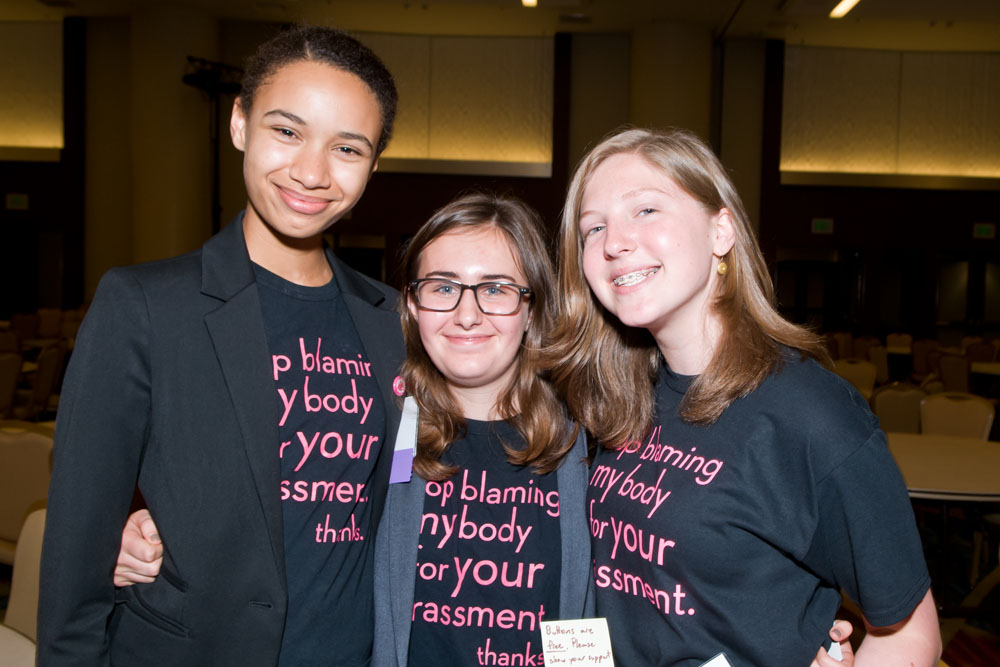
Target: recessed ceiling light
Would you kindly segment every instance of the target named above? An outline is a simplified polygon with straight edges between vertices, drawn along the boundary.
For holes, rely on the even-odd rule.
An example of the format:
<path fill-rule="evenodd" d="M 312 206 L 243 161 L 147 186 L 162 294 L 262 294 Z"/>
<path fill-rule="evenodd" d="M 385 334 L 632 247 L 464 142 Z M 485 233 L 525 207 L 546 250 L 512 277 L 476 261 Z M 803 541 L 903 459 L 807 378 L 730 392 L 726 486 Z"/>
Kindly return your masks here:
<path fill-rule="evenodd" d="M 829 15 L 830 18 L 841 18 L 851 11 L 860 0 L 841 0 L 831 11 Z"/>

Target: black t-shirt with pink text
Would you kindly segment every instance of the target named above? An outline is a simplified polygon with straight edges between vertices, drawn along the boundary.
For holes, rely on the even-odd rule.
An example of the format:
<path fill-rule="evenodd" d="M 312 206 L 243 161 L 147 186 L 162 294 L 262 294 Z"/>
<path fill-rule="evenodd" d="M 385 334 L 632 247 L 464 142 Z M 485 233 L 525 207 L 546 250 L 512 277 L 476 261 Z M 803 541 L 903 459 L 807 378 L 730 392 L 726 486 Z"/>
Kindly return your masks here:
<path fill-rule="evenodd" d="M 408 664 L 413 667 L 432 665 L 543 665 L 539 621 L 558 619 L 561 552 L 557 474 L 537 475 L 528 467 L 513 466 L 507 461 L 503 441 L 517 449 L 524 446 L 524 439 L 508 423 L 467 420 L 467 434 L 452 444 L 441 460 L 460 468 L 445 482 L 427 482 L 420 532 Z"/>
<path fill-rule="evenodd" d="M 587 503 L 592 542 L 598 616 L 607 616 L 616 663 L 622 666 L 696 666 L 724 651 L 733 667 L 808 665 L 821 645 L 829 645 L 828 633 L 841 602 L 841 589 L 858 602 L 871 623 L 885 626 L 906 618 L 925 594 L 929 579 L 907 492 L 878 423 L 862 397 L 849 384 L 811 361 L 802 362 L 789 353 L 782 368 L 746 397 L 734 401 L 713 425 L 686 424 L 678 414 L 691 379 L 662 370 L 657 387 L 656 413 L 651 431 L 618 451 L 601 448 L 592 464 Z"/>
<path fill-rule="evenodd" d="M 315 665 L 368 666 L 373 636 L 373 574 L 374 532 L 369 502 L 376 461 L 385 436 L 385 411 L 371 366 L 335 281 L 321 287 L 302 287 L 255 266 L 259 293 L 271 357 L 271 369 L 279 418 L 275 455 L 280 458 L 281 476 L 280 495 L 283 513 L 286 574 L 289 600 L 279 664 L 297 667 Z"/>

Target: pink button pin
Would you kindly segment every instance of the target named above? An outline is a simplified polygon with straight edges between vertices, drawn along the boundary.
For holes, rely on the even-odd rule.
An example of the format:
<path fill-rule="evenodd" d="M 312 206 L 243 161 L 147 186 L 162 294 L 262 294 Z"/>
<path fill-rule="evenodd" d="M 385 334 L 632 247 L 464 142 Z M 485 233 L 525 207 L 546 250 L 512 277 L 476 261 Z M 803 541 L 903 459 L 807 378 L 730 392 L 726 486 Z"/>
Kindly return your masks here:
<path fill-rule="evenodd" d="M 396 378 L 394 379 L 392 387 L 394 392 L 397 396 L 403 396 L 405 393 L 405 382 L 401 376 L 396 376 Z"/>

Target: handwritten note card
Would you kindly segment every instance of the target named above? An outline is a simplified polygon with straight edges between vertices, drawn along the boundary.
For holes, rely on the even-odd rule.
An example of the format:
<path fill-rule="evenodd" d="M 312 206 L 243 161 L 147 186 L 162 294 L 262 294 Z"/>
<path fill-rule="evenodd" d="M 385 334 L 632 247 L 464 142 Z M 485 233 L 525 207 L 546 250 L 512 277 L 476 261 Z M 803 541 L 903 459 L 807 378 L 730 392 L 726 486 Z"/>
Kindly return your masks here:
<path fill-rule="evenodd" d="M 541 629 L 545 666 L 550 667 L 557 665 L 577 665 L 581 666 L 600 665 L 613 665 L 613 661 L 609 633 L 606 619 L 602 618 L 571 620 L 547 621 L 541 622 Z"/>

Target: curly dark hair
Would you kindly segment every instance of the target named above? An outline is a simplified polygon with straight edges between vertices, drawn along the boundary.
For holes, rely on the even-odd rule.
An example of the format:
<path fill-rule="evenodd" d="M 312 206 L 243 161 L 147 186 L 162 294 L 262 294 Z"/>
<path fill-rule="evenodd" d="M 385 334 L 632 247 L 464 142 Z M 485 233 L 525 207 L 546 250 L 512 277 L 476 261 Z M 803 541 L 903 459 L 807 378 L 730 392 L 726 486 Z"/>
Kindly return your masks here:
<path fill-rule="evenodd" d="M 384 64 L 372 50 L 344 31 L 324 26 L 296 25 L 283 30 L 266 42 L 260 45 L 256 51 L 246 62 L 239 97 L 244 113 L 249 115 L 257 90 L 278 70 L 285 65 L 301 61 L 321 62 L 356 76 L 364 82 L 376 97 L 381 110 L 382 128 L 377 147 L 377 155 L 383 151 L 391 136 L 398 100 L 398 96 L 393 77 Z"/>

